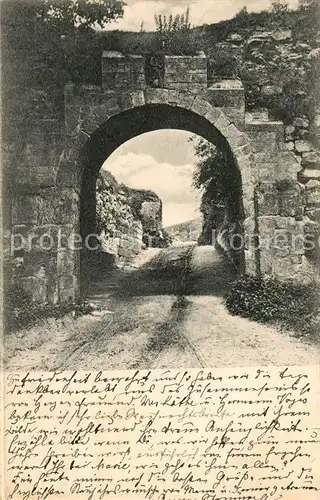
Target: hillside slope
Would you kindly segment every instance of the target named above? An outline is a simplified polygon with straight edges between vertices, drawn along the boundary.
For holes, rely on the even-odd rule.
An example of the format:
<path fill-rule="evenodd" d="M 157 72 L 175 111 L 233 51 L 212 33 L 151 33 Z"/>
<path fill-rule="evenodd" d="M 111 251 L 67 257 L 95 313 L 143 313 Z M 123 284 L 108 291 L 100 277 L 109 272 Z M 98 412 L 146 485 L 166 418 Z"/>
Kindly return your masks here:
<path fill-rule="evenodd" d="M 197 241 L 201 233 L 202 229 L 202 216 L 198 217 L 198 218 L 173 225 L 165 228 L 168 233 L 173 239 L 175 241 Z"/>

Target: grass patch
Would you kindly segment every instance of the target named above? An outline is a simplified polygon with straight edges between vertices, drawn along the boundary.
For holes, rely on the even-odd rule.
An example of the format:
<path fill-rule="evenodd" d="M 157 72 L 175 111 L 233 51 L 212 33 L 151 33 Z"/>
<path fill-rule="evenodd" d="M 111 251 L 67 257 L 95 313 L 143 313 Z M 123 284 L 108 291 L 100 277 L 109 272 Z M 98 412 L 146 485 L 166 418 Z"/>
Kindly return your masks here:
<path fill-rule="evenodd" d="M 226 307 L 231 314 L 243 317 L 266 324 L 279 325 L 284 329 L 293 331 L 295 335 L 309 341 L 320 344 L 320 285 L 316 283 L 308 284 L 298 284 L 292 281 L 282 282 L 275 278 L 265 277 L 254 277 L 246 275 L 234 282 L 230 290 L 225 299 Z"/>

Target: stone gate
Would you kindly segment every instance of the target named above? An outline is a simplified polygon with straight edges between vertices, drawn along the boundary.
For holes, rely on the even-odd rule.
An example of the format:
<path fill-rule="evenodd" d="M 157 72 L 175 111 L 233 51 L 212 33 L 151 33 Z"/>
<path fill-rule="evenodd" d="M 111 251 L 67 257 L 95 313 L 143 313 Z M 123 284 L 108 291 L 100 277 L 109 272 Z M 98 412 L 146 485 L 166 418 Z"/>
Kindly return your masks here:
<path fill-rule="evenodd" d="M 261 273 L 285 279 L 293 277 L 300 280 L 310 281 L 315 278 L 317 254 L 316 241 L 317 224 L 307 217 L 307 209 L 312 200 L 307 198 L 305 185 L 300 183 L 301 167 L 295 156 L 287 148 L 284 141 L 284 128 L 281 122 L 270 121 L 267 116 L 246 112 L 244 87 L 239 80 L 208 82 L 206 57 L 202 52 L 195 56 L 163 56 L 159 59 L 140 56 L 127 56 L 114 52 L 103 52 L 101 86 L 67 84 L 64 94 L 64 123 L 41 115 L 28 130 L 27 147 L 21 152 L 11 211 L 11 230 L 6 233 L 7 258 L 13 262 L 13 279 L 33 294 L 34 300 L 41 302 L 55 302 L 75 299 L 80 293 L 81 249 L 86 238 L 93 231 L 95 223 L 95 186 L 98 173 L 103 163 L 114 150 L 126 141 L 140 134 L 154 130 L 172 128 L 190 131 L 207 139 L 225 152 L 231 164 L 235 165 L 241 174 L 244 246 L 244 272 L 254 275 Z M 313 242 L 305 245 L 306 239 Z"/>

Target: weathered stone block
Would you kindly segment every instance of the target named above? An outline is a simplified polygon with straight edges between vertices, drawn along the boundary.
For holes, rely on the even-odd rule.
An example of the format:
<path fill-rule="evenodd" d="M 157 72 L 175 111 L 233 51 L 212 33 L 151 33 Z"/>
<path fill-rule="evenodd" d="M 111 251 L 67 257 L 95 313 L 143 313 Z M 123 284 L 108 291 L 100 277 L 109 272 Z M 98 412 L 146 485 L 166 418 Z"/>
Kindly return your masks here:
<path fill-rule="evenodd" d="M 274 85 L 266 85 L 268 86 L 263 86 L 261 90 L 262 95 L 268 97 L 274 97 L 280 94 L 282 94 L 283 90 L 282 87 Z"/>
<path fill-rule="evenodd" d="M 293 125 L 289 125 L 287 126 L 286 126 L 284 130 L 285 130 L 285 137 L 286 141 L 293 141 L 295 137 L 296 130 L 294 126 Z"/>
<path fill-rule="evenodd" d="M 88 117 L 81 123 L 81 130 L 86 134 L 90 135 L 98 129 L 99 129 L 99 124 L 95 122 L 92 118 Z"/>
<path fill-rule="evenodd" d="M 169 102 L 170 98 L 170 91 L 167 89 L 151 88 L 147 88 L 144 92 L 145 103 L 148 104 L 160 104 L 158 103 L 166 104 Z"/>
<path fill-rule="evenodd" d="M 75 283 L 75 277 L 72 275 L 64 275 L 59 278 L 59 285 L 61 290 L 67 290 L 73 288 L 73 287 Z"/>
<path fill-rule="evenodd" d="M 284 189 L 283 188 L 278 190 L 279 206 L 279 215 L 281 216 L 294 217 L 303 215 L 303 209 L 305 204 L 304 193 L 304 188 L 298 184 L 289 186 Z"/>
<path fill-rule="evenodd" d="M 279 42 L 290 42 L 292 39 L 292 31 L 290 30 L 275 30 L 270 33 L 270 36 L 274 41 Z"/>
<path fill-rule="evenodd" d="M 191 109 L 193 103 L 195 99 L 195 95 L 187 90 L 182 90 L 174 89 L 169 91 L 168 97 L 169 101 L 167 102 L 171 105 L 176 106 L 187 109 Z"/>
<path fill-rule="evenodd" d="M 312 169 L 306 169 L 300 172 L 299 173 L 299 178 L 301 181 L 302 182 L 306 182 L 311 179 L 320 180 L 320 170 Z"/>
<path fill-rule="evenodd" d="M 295 150 L 299 153 L 309 152 L 312 151 L 313 147 L 312 146 L 309 142 L 302 140 L 297 140 L 299 141 L 295 141 Z"/>
<path fill-rule="evenodd" d="M 265 153 L 269 159 L 274 159 L 275 153 L 278 151 L 279 147 L 277 140 L 277 135 L 278 135 L 276 131 L 271 132 L 270 130 L 266 132 L 258 135 L 252 142 L 252 148 L 255 153 Z"/>
<path fill-rule="evenodd" d="M 67 275 L 73 275 L 75 272 L 77 258 L 76 251 L 74 251 L 69 248 L 62 248 L 58 250 L 57 257 L 57 272 L 58 276 Z"/>
<path fill-rule="evenodd" d="M 216 124 L 215 123 L 219 118 L 221 114 L 221 110 L 218 108 L 210 108 L 208 112 L 204 115 L 207 120 L 212 124 Z"/>
<path fill-rule="evenodd" d="M 320 158 L 319 154 L 313 151 L 308 152 L 302 153 L 302 162 L 301 164 L 303 168 L 318 169 L 320 170 Z"/>
<path fill-rule="evenodd" d="M 38 224 L 37 201 L 38 197 L 29 195 L 20 195 L 16 194 L 13 200 L 12 211 L 12 224 L 16 225 L 19 224 Z"/>
<path fill-rule="evenodd" d="M 38 224 L 48 224 L 52 223 L 60 225 L 71 224 L 75 225 L 79 223 L 79 211 L 80 201 L 79 194 L 70 188 L 55 188 L 53 189 L 43 190 L 36 201 L 37 214 Z"/>
<path fill-rule="evenodd" d="M 257 196 L 257 200 L 258 214 L 262 216 L 271 215 L 278 215 L 280 210 L 279 203 L 279 194 L 274 184 L 265 183 L 260 185 L 259 189 L 256 190 Z"/>
<path fill-rule="evenodd" d="M 123 89 L 128 89 L 132 90 L 145 88 L 146 84 L 144 70 L 144 56 L 134 55 L 125 56 L 118 52 L 104 51 L 102 55 L 102 86 L 106 88 L 122 90 Z"/>
<path fill-rule="evenodd" d="M 225 134 L 224 134 L 227 139 L 230 139 L 236 137 L 243 136 L 242 132 L 232 123 L 225 129 Z"/>
<path fill-rule="evenodd" d="M 207 90 L 207 96 L 208 100 L 212 105 L 216 107 L 227 108 L 235 108 L 242 111 L 243 115 L 242 119 L 244 120 L 245 104 L 245 98 L 243 85 L 239 85 L 239 81 L 235 80 L 227 80 L 211 85 Z"/>
<path fill-rule="evenodd" d="M 276 163 L 275 164 L 276 167 L 275 172 L 275 178 L 279 181 L 290 181 L 295 182 L 297 179 L 297 173 L 301 170 L 301 166 L 292 153 L 288 151 L 280 151 L 275 158 Z"/>
<path fill-rule="evenodd" d="M 320 205 L 320 181 L 314 179 L 309 181 L 308 181 L 306 185 L 306 189 L 307 203 L 309 206 L 312 205 L 315 207 Z"/>
<path fill-rule="evenodd" d="M 237 149 L 247 145 L 248 143 L 248 139 L 245 134 L 241 133 L 242 132 L 238 129 L 239 134 L 229 138 L 228 141 L 233 150 L 236 151 Z"/>
<path fill-rule="evenodd" d="M 62 302 L 69 302 L 69 301 L 73 302 L 75 299 L 77 295 L 77 278 L 74 276 L 63 276 L 59 278 L 59 300 Z"/>
<path fill-rule="evenodd" d="M 251 249 L 249 250 L 245 250 L 245 273 L 252 276 L 256 275 L 257 269 L 257 265 L 255 253 Z"/>
<path fill-rule="evenodd" d="M 307 207 L 306 211 L 306 215 L 312 220 L 317 221 L 315 222 L 320 222 L 320 209 L 310 209 Z"/>
<path fill-rule="evenodd" d="M 145 95 L 143 91 L 137 91 L 135 92 L 127 92 L 123 94 L 119 97 L 119 103 L 122 110 L 132 109 L 133 108 L 139 106 L 143 106 L 145 103 Z"/>
<path fill-rule="evenodd" d="M 18 282 L 24 290 L 32 295 L 33 301 L 39 303 L 43 303 L 47 302 L 47 284 L 45 279 L 32 276 L 28 277 L 23 277 L 19 278 Z"/>
<path fill-rule="evenodd" d="M 269 132 L 273 132 L 278 133 L 278 134 L 283 136 L 284 134 L 284 126 L 282 122 L 274 121 L 255 120 L 253 121 L 246 121 L 246 126 L 245 128 L 247 132 L 251 135 L 264 133 Z"/>
<path fill-rule="evenodd" d="M 309 120 L 306 118 L 300 117 L 296 117 L 293 122 L 293 125 L 294 127 L 308 129 L 309 127 Z"/>
<path fill-rule="evenodd" d="M 192 106 L 192 111 L 196 113 L 196 114 L 203 115 L 203 116 L 210 112 L 212 108 L 209 106 L 207 102 L 201 99 L 197 98 L 196 98 Z"/>

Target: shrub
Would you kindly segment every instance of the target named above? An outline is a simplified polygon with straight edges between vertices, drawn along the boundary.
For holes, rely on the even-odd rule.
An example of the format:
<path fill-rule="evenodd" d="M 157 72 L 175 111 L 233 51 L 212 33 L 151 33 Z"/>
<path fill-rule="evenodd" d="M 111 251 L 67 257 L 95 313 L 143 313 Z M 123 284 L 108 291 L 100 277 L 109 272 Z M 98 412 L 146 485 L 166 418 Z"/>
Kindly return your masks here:
<path fill-rule="evenodd" d="M 95 309 L 91 304 L 83 302 L 76 302 L 78 303 L 69 302 L 53 304 L 40 304 L 32 301 L 32 296 L 19 286 L 15 285 L 6 292 L 4 314 L 4 324 L 6 332 L 11 332 L 30 327 L 48 318 L 62 318 L 70 313 L 75 317 L 90 313 Z"/>
<path fill-rule="evenodd" d="M 8 308 L 13 308 L 11 309 L 27 307 L 31 305 L 32 303 L 32 295 L 26 291 L 21 287 L 14 285 L 9 289 L 6 293 L 5 301 Z"/>
<path fill-rule="evenodd" d="M 234 79 L 238 77 L 239 72 L 240 60 L 233 54 L 227 51 L 220 48 L 218 48 L 213 52 L 212 50 L 208 57 L 208 75 L 209 79 L 214 79 L 216 76 L 220 79 Z"/>
<path fill-rule="evenodd" d="M 234 315 L 240 316 L 264 323 L 277 323 L 301 333 L 317 333 L 319 326 L 319 317 L 320 309 L 319 305 L 320 287 L 316 284 L 309 285 L 303 284 L 298 284 L 292 281 L 282 282 L 275 278 L 262 276 L 254 277 L 245 275 L 233 284 L 229 293 L 226 297 L 226 305 L 228 310 Z"/>

